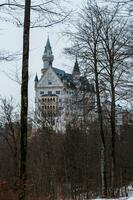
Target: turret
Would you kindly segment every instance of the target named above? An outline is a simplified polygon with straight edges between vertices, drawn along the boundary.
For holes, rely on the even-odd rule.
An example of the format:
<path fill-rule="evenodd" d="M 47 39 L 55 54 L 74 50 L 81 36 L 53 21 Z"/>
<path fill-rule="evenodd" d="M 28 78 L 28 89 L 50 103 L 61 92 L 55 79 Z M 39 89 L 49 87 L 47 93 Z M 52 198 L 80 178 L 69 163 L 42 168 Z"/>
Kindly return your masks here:
<path fill-rule="evenodd" d="M 52 51 L 51 45 L 49 39 L 49 37 L 48 37 L 46 45 L 44 51 L 42 58 L 43 62 L 43 66 L 42 73 L 51 66 L 52 66 L 52 61 L 53 63 L 54 57 Z"/>
<path fill-rule="evenodd" d="M 35 81 L 34 79 L 35 85 L 35 89 L 37 87 L 38 79 L 37 73 L 36 72 Z"/>
<path fill-rule="evenodd" d="M 74 66 L 72 74 L 74 83 L 77 84 L 79 82 L 80 76 L 79 63 L 78 65 L 77 56 L 76 58 L 75 65 Z"/>

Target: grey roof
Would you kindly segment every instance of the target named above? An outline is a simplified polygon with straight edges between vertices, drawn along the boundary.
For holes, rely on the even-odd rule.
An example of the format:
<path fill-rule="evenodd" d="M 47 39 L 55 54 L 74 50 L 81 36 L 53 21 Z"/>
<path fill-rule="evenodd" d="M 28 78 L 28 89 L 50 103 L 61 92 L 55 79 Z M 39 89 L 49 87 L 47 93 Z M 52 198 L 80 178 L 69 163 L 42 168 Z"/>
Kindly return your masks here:
<path fill-rule="evenodd" d="M 53 69 L 60 79 L 64 78 L 66 73 L 64 73 L 66 72 L 62 70 L 57 68 L 53 67 Z"/>
<path fill-rule="evenodd" d="M 76 89 L 74 88 L 76 88 L 74 83 L 73 80 L 72 74 L 67 73 L 64 71 L 57 68 L 55 68 L 53 67 L 54 70 L 57 75 L 60 79 L 61 81 L 65 81 L 65 80 L 70 84 L 67 84 L 68 88 Z"/>
<path fill-rule="evenodd" d="M 65 72 L 65 71 L 62 70 L 57 68 L 53 67 L 54 70 L 57 75 L 60 79 L 62 81 L 66 80 L 68 82 L 67 86 L 69 87 L 67 88 L 76 89 L 76 86 L 73 79 L 73 75 Z M 88 79 L 85 77 L 81 76 L 79 81 L 80 81 L 81 84 L 80 89 L 84 91 L 86 91 L 84 90 L 88 91 L 94 92 L 94 85 L 89 83 Z"/>

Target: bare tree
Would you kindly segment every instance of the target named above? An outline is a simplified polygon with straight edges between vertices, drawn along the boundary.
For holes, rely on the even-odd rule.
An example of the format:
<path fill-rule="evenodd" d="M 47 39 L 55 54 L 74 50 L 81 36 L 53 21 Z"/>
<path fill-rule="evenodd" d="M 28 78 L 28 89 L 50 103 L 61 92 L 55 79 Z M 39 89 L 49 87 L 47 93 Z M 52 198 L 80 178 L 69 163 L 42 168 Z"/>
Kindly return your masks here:
<path fill-rule="evenodd" d="M 107 190 L 106 169 L 106 145 L 107 143 L 104 130 L 105 129 L 104 125 L 103 104 L 105 100 L 107 95 L 110 102 L 111 102 L 110 111 L 110 118 L 109 122 L 111 129 L 111 133 L 112 137 L 111 141 L 107 141 L 112 145 L 111 149 L 112 161 L 112 188 L 112 196 L 114 195 L 115 181 L 115 151 L 116 129 L 116 102 L 124 98 L 127 94 L 127 90 L 124 90 L 125 81 L 128 77 L 130 83 L 131 79 L 129 79 L 132 70 L 131 65 L 129 65 L 129 60 L 132 56 L 128 49 L 130 44 L 132 47 L 132 34 L 130 26 L 130 19 L 125 17 L 121 15 L 121 7 L 119 4 L 110 10 L 109 8 L 101 8 L 95 3 L 88 1 L 86 6 L 83 7 L 82 14 L 79 15 L 80 21 L 77 25 L 75 33 L 70 34 L 73 42 L 72 48 L 68 49 L 67 48 L 67 52 L 73 54 L 77 54 L 81 60 L 82 64 L 86 66 L 86 72 L 90 77 L 94 79 L 96 92 L 97 107 L 99 122 L 100 132 L 102 144 L 101 159 L 101 169 L 102 187 L 102 191 L 106 194 Z"/>
<path fill-rule="evenodd" d="M 0 4 L 0 8 L 2 8 L 6 14 L 5 14 L 3 18 L 7 20 L 12 22 L 12 18 L 14 23 L 15 23 L 19 26 L 23 25 L 23 46 L 22 67 L 22 73 L 21 94 L 21 128 L 20 149 L 20 190 L 21 188 L 19 198 L 20 200 L 24 200 L 25 199 L 26 191 L 26 169 L 27 147 L 27 128 L 28 106 L 28 81 L 29 55 L 29 45 L 30 31 L 30 27 L 47 27 L 52 26 L 58 23 L 63 21 L 67 16 L 63 9 L 61 8 L 59 3 L 54 1 L 45 1 L 37 2 L 36 4 L 36 1 L 26 0 L 24 2 L 20 1 L 11 0 L 9 1 L 5 1 L 4 3 Z M 34 19 L 32 22 L 31 15 L 32 14 Z M 23 10 L 24 12 L 24 23 L 23 20 Z M 56 7 L 57 9 L 54 8 Z"/>
<path fill-rule="evenodd" d="M 13 168 L 13 174 L 14 178 L 13 185 L 15 186 L 18 181 L 19 173 L 18 174 L 19 168 L 19 159 L 18 155 L 19 151 L 19 139 L 20 133 L 19 135 L 20 129 L 20 124 L 17 107 L 14 103 L 13 100 L 12 96 L 10 99 L 6 99 L 6 98 L 1 99 L 0 116 L 0 121 L 2 130 L 1 132 L 1 136 L 3 137 L 7 144 L 10 150 L 12 157 L 14 165 Z"/>
<path fill-rule="evenodd" d="M 21 189 L 19 197 L 20 200 L 24 200 L 25 199 L 26 191 L 26 183 L 27 179 L 26 170 L 27 150 L 27 126 L 28 108 L 28 78 L 29 58 L 29 46 L 30 28 L 30 20 L 31 2 L 30 0 L 26 0 L 25 3 L 24 25 L 23 36 L 23 49 L 22 68 L 22 74 L 21 93 L 21 122 L 20 120 L 21 128 L 20 147 L 20 183 Z"/>
<path fill-rule="evenodd" d="M 130 44 L 132 44 L 132 35 L 129 28 L 128 19 L 122 18 L 120 14 L 120 9 L 119 5 L 115 7 L 115 9 L 110 12 L 110 10 L 106 11 L 104 14 L 102 22 L 102 28 L 100 36 L 101 38 L 101 43 L 103 51 L 102 56 L 103 56 L 103 60 L 101 60 L 102 66 L 103 64 L 103 69 L 101 73 L 102 77 L 104 77 L 106 82 L 107 82 L 107 86 L 109 94 L 108 93 L 109 98 L 111 101 L 110 116 L 110 120 L 112 137 L 111 141 L 112 147 L 112 154 L 111 152 L 112 158 L 112 195 L 114 195 L 115 181 L 115 153 L 116 121 L 116 101 L 122 99 L 123 96 L 127 94 L 127 92 L 123 90 L 122 92 L 121 87 L 122 85 L 124 89 L 124 80 L 126 80 L 126 78 L 127 74 L 131 73 L 133 69 L 129 68 L 128 58 L 132 56 L 127 51 L 129 43 Z"/>
<path fill-rule="evenodd" d="M 100 79 L 99 75 L 100 73 L 101 67 L 99 67 L 99 55 L 100 49 L 99 45 L 100 41 L 101 25 L 102 23 L 100 15 L 99 16 L 100 11 L 97 5 L 98 4 L 93 3 L 90 1 L 88 1 L 86 6 L 82 9 L 82 14 L 80 14 L 80 24 L 79 22 L 76 28 L 77 28 L 77 32 L 72 34 L 72 39 L 74 40 L 74 44 L 72 48 L 71 49 L 67 49 L 67 52 L 73 53 L 76 51 L 77 54 L 82 61 L 82 65 L 83 64 L 88 67 L 87 68 L 87 77 L 89 73 L 91 77 L 91 79 L 93 79 L 95 83 L 96 97 L 98 116 L 99 127 L 101 139 L 101 175 L 102 189 L 102 193 L 103 195 L 107 195 L 107 189 L 106 168 L 106 145 L 104 132 L 103 121 L 100 90 Z"/>

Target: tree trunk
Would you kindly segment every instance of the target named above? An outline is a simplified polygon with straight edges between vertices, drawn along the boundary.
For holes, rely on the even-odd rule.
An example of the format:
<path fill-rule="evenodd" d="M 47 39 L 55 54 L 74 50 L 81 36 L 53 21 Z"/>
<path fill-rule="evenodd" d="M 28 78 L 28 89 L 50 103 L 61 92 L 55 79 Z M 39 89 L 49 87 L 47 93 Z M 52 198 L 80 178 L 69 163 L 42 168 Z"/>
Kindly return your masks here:
<path fill-rule="evenodd" d="M 107 196 L 107 185 L 106 170 L 106 149 L 103 145 L 103 147 L 101 147 L 101 173 L 102 187 L 102 194 L 104 197 Z"/>
<path fill-rule="evenodd" d="M 23 50 L 22 69 L 22 76 L 21 95 L 21 127 L 20 146 L 20 187 L 19 200 L 24 200 L 26 195 L 26 178 L 27 180 L 26 173 L 26 167 L 27 149 L 27 126 L 28 108 L 28 74 L 29 56 L 29 45 L 30 27 L 30 14 L 31 0 L 25 0 L 25 5 L 24 22 L 23 41 Z"/>
<path fill-rule="evenodd" d="M 112 145 L 111 154 L 111 163 L 112 161 L 111 167 L 112 165 L 111 174 L 111 183 L 112 197 L 116 196 L 115 195 L 115 158 L 116 160 L 115 155 L 115 142 L 116 134 L 115 119 L 116 118 L 115 115 L 115 93 L 114 82 L 113 75 L 112 71 L 113 67 L 111 67 L 111 92 L 112 95 L 111 96 L 112 100 L 111 98 L 111 135 L 112 133 L 111 140 Z"/>
<path fill-rule="evenodd" d="M 95 79 L 96 91 L 97 105 L 98 113 L 98 117 L 100 128 L 100 135 L 102 143 L 101 148 L 101 180 L 102 188 L 101 186 L 102 190 L 102 195 L 107 196 L 107 185 L 106 168 L 106 148 L 105 139 L 103 125 L 103 118 L 102 113 L 101 102 L 100 98 L 99 81 L 98 72 L 97 65 L 97 61 L 96 56 L 94 56 L 95 58 Z"/>

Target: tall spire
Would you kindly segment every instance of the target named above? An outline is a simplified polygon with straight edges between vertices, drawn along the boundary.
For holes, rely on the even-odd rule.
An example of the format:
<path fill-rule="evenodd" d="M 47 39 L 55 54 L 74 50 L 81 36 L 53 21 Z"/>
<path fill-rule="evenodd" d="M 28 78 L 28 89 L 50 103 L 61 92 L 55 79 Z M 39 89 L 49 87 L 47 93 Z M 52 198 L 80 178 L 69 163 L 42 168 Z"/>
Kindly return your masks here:
<path fill-rule="evenodd" d="M 37 72 L 34 80 L 35 85 L 34 85 L 36 89 L 37 87 L 38 81 L 38 77 Z"/>
<path fill-rule="evenodd" d="M 49 35 L 47 41 L 45 48 L 44 53 L 47 53 L 47 51 L 50 51 L 52 55 L 52 50 L 49 38 Z"/>
<path fill-rule="evenodd" d="M 74 64 L 74 66 L 72 74 L 74 83 L 77 84 L 78 84 L 80 77 L 80 71 L 78 61 L 76 56 L 75 66 Z"/>
<path fill-rule="evenodd" d="M 48 37 L 44 51 L 42 58 L 43 62 L 43 71 L 51 66 L 52 66 L 52 61 L 53 63 L 54 57 L 52 52 L 51 43 L 50 45 L 49 35 Z"/>
<path fill-rule="evenodd" d="M 77 55 L 76 58 L 75 64 L 73 69 L 73 73 L 76 73 L 74 72 L 79 73 L 80 73 L 79 66 L 77 58 Z"/>
<path fill-rule="evenodd" d="M 36 72 L 35 80 L 33 81 L 38 82 L 38 76 Z"/>

